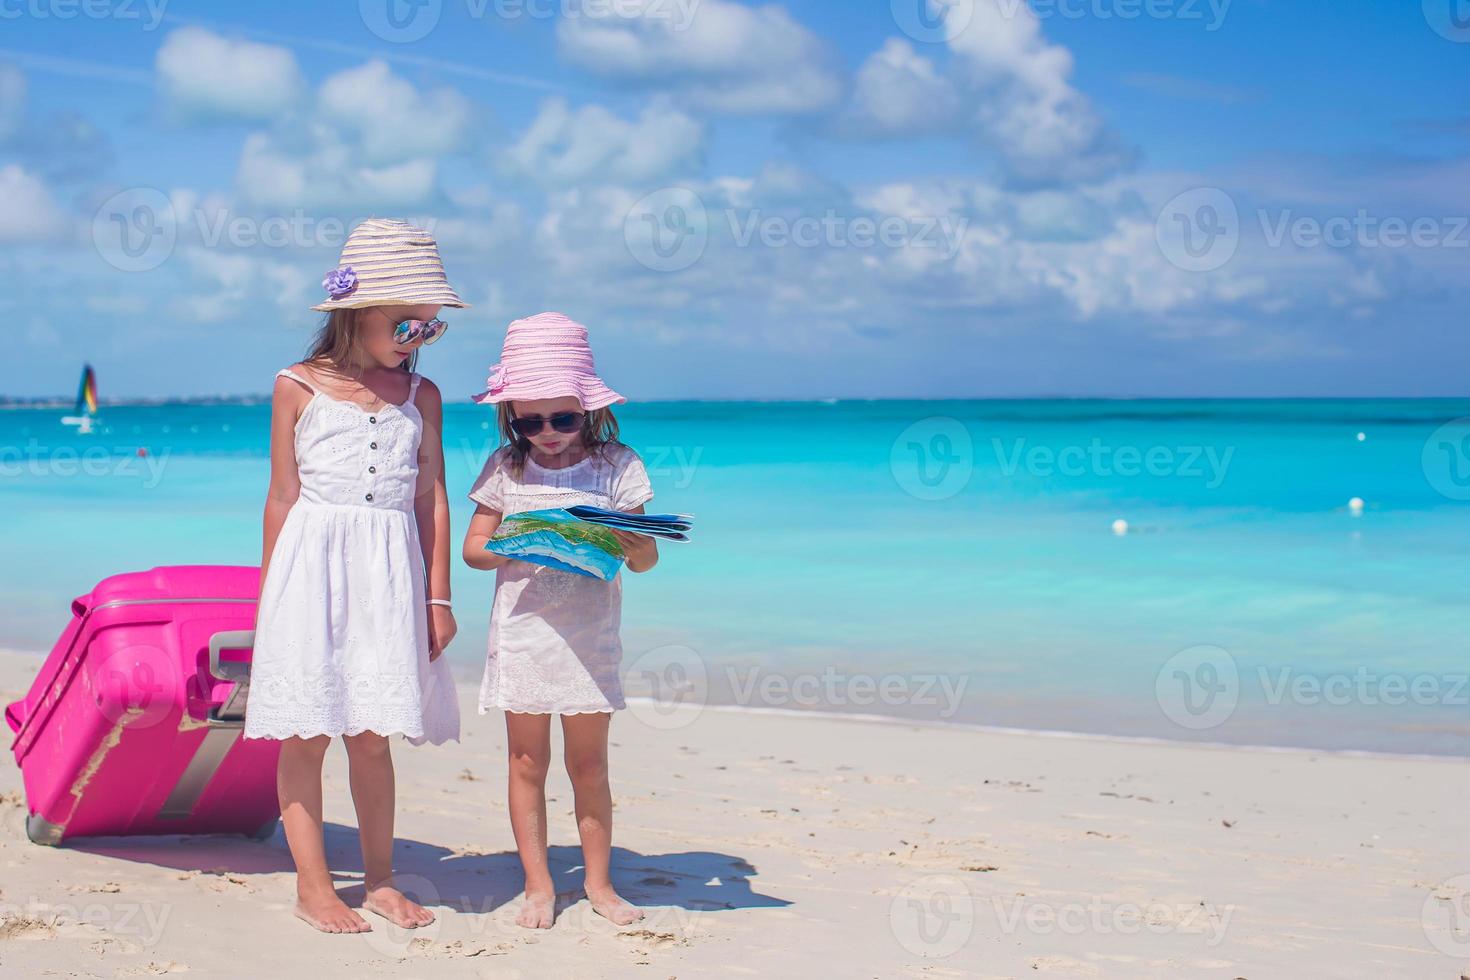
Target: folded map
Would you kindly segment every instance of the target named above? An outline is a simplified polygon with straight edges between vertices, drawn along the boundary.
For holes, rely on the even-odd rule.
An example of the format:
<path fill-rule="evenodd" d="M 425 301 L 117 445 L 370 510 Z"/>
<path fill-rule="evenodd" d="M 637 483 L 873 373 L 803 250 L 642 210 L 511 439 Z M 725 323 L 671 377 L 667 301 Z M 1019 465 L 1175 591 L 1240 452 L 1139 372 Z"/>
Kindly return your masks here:
<path fill-rule="evenodd" d="M 686 541 L 694 519 L 688 515 L 653 515 L 619 512 L 591 506 L 575 506 L 567 508 L 547 509 L 506 515 L 495 533 L 485 546 L 486 551 L 611 582 L 617 575 L 626 557 L 621 544 L 610 529 L 624 530 L 670 541 Z"/>

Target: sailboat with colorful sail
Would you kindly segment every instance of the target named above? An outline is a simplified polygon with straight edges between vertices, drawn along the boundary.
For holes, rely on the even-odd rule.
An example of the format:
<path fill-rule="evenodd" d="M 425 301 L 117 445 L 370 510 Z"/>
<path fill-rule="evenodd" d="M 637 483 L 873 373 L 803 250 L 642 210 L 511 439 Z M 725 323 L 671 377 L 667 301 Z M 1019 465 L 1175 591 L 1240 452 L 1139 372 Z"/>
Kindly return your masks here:
<path fill-rule="evenodd" d="M 73 416 L 65 416 L 61 419 L 62 425 L 77 425 L 79 434 L 87 434 L 93 432 L 98 406 L 96 375 L 91 365 L 87 364 L 83 367 Z"/>

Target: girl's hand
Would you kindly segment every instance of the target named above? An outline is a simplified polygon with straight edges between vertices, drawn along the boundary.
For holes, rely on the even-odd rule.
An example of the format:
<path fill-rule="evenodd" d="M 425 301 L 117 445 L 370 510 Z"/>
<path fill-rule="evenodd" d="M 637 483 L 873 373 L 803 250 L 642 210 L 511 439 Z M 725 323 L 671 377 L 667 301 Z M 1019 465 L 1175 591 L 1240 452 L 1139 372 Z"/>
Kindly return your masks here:
<path fill-rule="evenodd" d="M 658 558 L 656 540 L 650 536 L 615 528 L 608 528 L 622 545 L 629 570 L 635 572 L 643 572 L 653 567 Z"/>
<path fill-rule="evenodd" d="M 437 660 L 457 633 L 457 624 L 450 608 L 438 604 L 430 606 L 429 628 L 430 650 L 430 662 Z"/>

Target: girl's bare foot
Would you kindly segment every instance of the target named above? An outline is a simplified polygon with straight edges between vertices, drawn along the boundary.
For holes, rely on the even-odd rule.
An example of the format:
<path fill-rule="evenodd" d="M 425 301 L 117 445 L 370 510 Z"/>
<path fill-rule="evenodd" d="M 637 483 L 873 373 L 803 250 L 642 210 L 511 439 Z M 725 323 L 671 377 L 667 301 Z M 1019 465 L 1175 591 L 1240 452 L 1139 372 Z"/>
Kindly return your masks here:
<path fill-rule="evenodd" d="M 555 890 L 547 889 L 528 889 L 523 895 L 523 902 L 516 919 L 517 925 L 527 928 L 540 929 L 549 929 L 555 920 Z"/>
<path fill-rule="evenodd" d="M 359 933 L 371 931 L 371 925 L 356 912 L 348 907 L 331 888 L 324 891 L 298 892 L 295 915 L 323 933 Z"/>
<path fill-rule="evenodd" d="M 624 900 L 610 885 L 598 889 L 587 888 L 586 892 L 590 903 L 595 912 L 619 926 L 625 926 L 644 918 L 645 912 Z"/>
<path fill-rule="evenodd" d="M 367 887 L 363 904 L 364 908 L 385 918 L 401 928 L 418 928 L 427 926 L 436 920 L 433 913 L 410 899 L 387 882 Z"/>

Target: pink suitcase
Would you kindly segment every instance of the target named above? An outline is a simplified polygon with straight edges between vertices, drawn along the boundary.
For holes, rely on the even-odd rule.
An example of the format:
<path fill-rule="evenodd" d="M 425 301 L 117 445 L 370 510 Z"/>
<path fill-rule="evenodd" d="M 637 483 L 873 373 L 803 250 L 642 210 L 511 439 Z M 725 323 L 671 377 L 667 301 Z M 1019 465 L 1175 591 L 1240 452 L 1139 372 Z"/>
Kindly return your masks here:
<path fill-rule="evenodd" d="M 72 603 L 72 618 L 24 699 L 8 706 L 4 715 L 16 735 L 12 750 L 23 774 L 28 809 L 27 834 L 33 842 L 53 845 L 78 836 L 215 833 L 270 836 L 279 817 L 275 781 L 279 742 L 241 739 L 260 569 L 234 566 L 173 566 L 109 577 Z"/>

